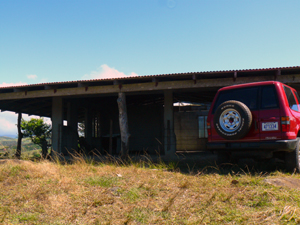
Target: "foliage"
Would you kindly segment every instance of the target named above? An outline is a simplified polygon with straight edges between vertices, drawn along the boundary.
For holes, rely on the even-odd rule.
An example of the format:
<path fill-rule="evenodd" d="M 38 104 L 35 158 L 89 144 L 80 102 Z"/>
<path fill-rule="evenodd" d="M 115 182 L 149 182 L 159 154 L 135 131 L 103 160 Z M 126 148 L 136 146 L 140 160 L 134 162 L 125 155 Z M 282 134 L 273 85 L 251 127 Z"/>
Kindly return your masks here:
<path fill-rule="evenodd" d="M 33 143 L 38 145 L 43 148 L 43 144 L 51 137 L 51 125 L 48 124 L 44 122 L 43 118 L 32 118 L 28 121 L 22 119 L 21 126 L 23 137 L 30 137 Z"/>
<path fill-rule="evenodd" d="M 43 118 L 32 118 L 28 121 L 22 119 L 21 124 L 21 130 L 23 134 L 23 137 L 27 137 L 31 138 L 32 142 L 35 144 L 39 145 L 42 149 L 42 158 L 46 158 L 48 153 L 48 147 L 50 146 L 47 141 L 48 140 L 50 139 L 51 135 L 51 126 L 48 124 L 44 122 Z"/>
<path fill-rule="evenodd" d="M 85 124 L 83 121 L 82 123 L 78 123 L 78 131 L 79 137 L 84 137 L 85 135 Z"/>

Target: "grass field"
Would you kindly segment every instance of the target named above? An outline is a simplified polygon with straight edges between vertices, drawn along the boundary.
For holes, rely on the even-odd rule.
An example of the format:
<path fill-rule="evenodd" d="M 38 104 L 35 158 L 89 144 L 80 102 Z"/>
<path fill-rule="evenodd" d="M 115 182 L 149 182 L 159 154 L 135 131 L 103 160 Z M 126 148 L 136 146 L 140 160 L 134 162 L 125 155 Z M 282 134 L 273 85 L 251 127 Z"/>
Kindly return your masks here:
<path fill-rule="evenodd" d="M 11 158 L 16 152 L 17 143 L 17 139 L 3 136 L 0 136 L 0 159 Z M 23 138 L 22 141 L 22 153 L 21 157 L 24 159 L 26 159 L 34 157 L 36 158 L 40 157 L 41 150 L 40 146 L 33 144 L 30 138 Z"/>
<path fill-rule="evenodd" d="M 300 224 L 300 190 L 291 188 L 274 186 L 265 182 L 266 179 L 282 177 L 300 180 L 300 175 L 272 172 L 267 174 L 238 171 L 226 173 L 220 169 L 206 170 L 183 173 L 174 168 L 174 164 L 132 163 L 86 163 L 83 159 L 71 164 L 63 164 L 45 161 L 38 162 L 11 160 L 1 160 L 0 165 L 0 223 L 7 224 Z"/>

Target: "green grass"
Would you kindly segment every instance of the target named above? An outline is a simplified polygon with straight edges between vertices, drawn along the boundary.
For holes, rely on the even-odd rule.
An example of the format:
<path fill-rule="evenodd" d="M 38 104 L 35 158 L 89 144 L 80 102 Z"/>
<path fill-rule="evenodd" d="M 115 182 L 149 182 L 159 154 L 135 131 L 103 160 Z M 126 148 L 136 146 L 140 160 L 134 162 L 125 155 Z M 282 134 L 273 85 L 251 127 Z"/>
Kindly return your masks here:
<path fill-rule="evenodd" d="M 85 179 L 85 182 L 90 185 L 94 186 L 107 187 L 112 187 L 112 186 L 117 184 L 117 180 L 119 180 L 115 177 L 99 177 L 95 176 L 97 177 L 90 177 Z"/>
<path fill-rule="evenodd" d="M 28 223 L 33 223 L 37 221 L 38 219 L 37 215 L 32 213 L 24 213 L 26 214 L 21 214 L 16 216 L 16 219 L 19 221 L 17 222 L 23 223 L 21 222 L 25 223 L 23 222 Z"/>
<path fill-rule="evenodd" d="M 245 172 L 234 167 L 234 171 L 229 168 L 203 168 L 199 171 L 194 171 L 190 173 L 181 173 L 177 167 L 172 171 L 167 163 L 134 162 L 130 163 L 111 162 L 98 164 L 94 162 L 90 164 L 83 160 L 68 164 L 60 164 L 44 161 L 38 162 L 9 160 L 0 164 L 0 224 L 196 224 L 300 224 L 300 190 L 287 187 L 279 187 L 268 184 L 263 180 L 282 177 L 300 180 L 300 175 L 277 172 L 263 173 L 257 172 Z"/>
<path fill-rule="evenodd" d="M 139 189 L 137 188 L 130 188 L 130 189 L 126 191 L 123 193 L 124 199 L 126 199 L 130 201 L 131 202 L 135 202 L 141 198 L 141 194 Z"/>

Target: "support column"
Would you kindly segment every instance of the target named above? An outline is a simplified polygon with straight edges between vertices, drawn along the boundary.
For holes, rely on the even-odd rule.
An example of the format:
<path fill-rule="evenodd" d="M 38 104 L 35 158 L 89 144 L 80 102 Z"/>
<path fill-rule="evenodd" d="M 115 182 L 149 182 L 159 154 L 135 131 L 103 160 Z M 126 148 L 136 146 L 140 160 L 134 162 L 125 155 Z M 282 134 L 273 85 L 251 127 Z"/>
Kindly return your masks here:
<path fill-rule="evenodd" d="M 72 101 L 69 101 L 67 107 L 67 117 L 68 135 L 68 139 L 69 137 L 67 149 L 70 153 L 73 153 L 74 149 L 76 152 L 78 149 L 78 108 L 76 103 Z"/>
<path fill-rule="evenodd" d="M 121 93 L 121 91 L 118 95 L 117 104 L 118 102 L 119 114 L 119 121 L 121 137 L 121 155 L 123 156 L 127 156 L 129 152 L 128 146 L 129 138 L 130 135 L 128 129 L 128 122 L 127 113 L 126 98 L 125 93 Z"/>
<path fill-rule="evenodd" d="M 90 151 L 92 146 L 92 123 L 93 117 L 92 119 L 92 114 L 91 107 L 90 109 L 87 105 L 87 108 L 85 110 L 85 121 L 84 119 L 85 125 L 85 139 L 88 145 L 89 146 L 87 150 Z"/>
<path fill-rule="evenodd" d="M 63 102 L 62 97 L 53 97 L 52 102 L 52 118 L 51 116 L 52 124 L 52 157 L 54 152 L 61 154 L 61 149 L 62 133 L 63 113 Z"/>
<path fill-rule="evenodd" d="M 171 90 L 167 90 L 165 91 L 164 92 L 164 152 L 166 156 L 170 156 L 175 155 L 176 151 L 176 139 L 174 129 L 174 125 L 173 106 L 173 91 Z"/>
<path fill-rule="evenodd" d="M 18 116 L 17 128 L 18 130 L 18 136 L 17 147 L 15 155 L 16 158 L 19 159 L 21 158 L 21 149 L 23 134 L 21 131 L 21 127 L 22 113 L 20 112 L 19 111 Z"/>

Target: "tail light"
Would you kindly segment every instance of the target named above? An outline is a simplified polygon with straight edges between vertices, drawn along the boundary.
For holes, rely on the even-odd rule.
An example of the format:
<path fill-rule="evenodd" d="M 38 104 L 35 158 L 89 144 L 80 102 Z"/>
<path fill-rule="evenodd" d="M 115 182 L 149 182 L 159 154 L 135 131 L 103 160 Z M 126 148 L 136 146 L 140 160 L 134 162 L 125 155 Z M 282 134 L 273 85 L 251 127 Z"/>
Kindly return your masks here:
<path fill-rule="evenodd" d="M 210 122 L 207 122 L 207 130 L 208 136 L 211 136 L 211 127 Z"/>
<path fill-rule="evenodd" d="M 289 132 L 290 130 L 290 118 L 288 117 L 281 117 L 281 126 L 282 132 Z"/>

